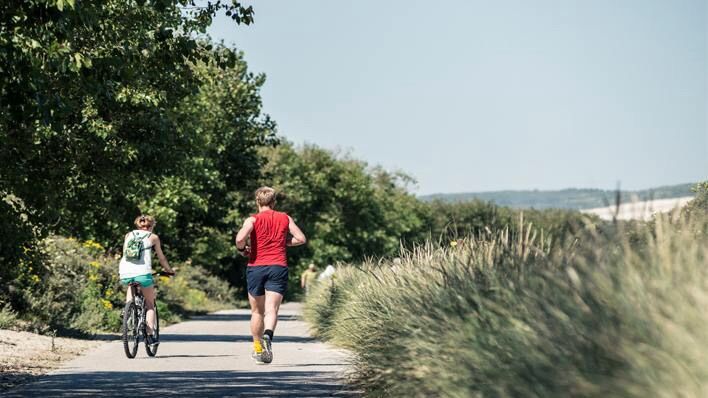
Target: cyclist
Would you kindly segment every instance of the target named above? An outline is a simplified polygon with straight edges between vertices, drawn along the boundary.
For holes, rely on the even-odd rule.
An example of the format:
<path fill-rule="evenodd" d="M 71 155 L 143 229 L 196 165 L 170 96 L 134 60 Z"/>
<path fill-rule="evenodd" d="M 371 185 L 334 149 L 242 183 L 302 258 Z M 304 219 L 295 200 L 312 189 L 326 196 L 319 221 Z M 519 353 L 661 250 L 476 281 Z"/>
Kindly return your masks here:
<path fill-rule="evenodd" d="M 255 196 L 258 213 L 246 218 L 236 237 L 237 249 L 243 254 L 249 256 L 247 271 L 248 296 L 252 314 L 250 326 L 254 348 L 253 357 L 257 363 L 271 363 L 273 358 L 272 345 L 279 307 L 288 285 L 288 270 L 286 254 L 286 246 L 298 246 L 306 243 L 306 237 L 290 216 L 282 212 L 275 211 L 276 191 L 269 187 L 262 187 L 255 191 Z M 246 243 L 250 237 L 250 248 Z"/>
<path fill-rule="evenodd" d="M 146 344 L 155 345 L 159 344 L 153 333 L 153 326 L 155 322 L 154 305 L 156 298 L 152 273 L 152 250 L 153 248 L 164 271 L 170 274 L 174 273 L 161 249 L 160 240 L 157 234 L 152 233 L 157 221 L 149 215 L 139 215 L 134 222 L 137 229 L 127 233 L 124 238 L 123 255 L 120 261 L 119 270 L 121 283 L 125 285 L 134 282 L 139 283 L 145 299 L 148 338 Z M 142 242 L 142 248 L 137 258 L 127 258 L 126 250 L 131 240 L 137 240 Z M 131 290 L 127 288 L 126 303 L 132 299 Z"/>

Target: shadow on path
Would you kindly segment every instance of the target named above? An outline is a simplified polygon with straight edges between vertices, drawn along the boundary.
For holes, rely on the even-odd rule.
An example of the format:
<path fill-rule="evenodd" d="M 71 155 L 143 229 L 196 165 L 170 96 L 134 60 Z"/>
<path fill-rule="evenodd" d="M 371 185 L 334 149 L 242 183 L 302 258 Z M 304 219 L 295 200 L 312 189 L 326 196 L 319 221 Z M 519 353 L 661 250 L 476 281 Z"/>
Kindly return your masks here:
<path fill-rule="evenodd" d="M 208 314 L 189 317 L 188 321 L 219 321 L 223 322 L 238 321 L 250 321 L 250 314 Z M 120 333 L 96 333 L 90 337 L 91 340 L 108 341 L 114 341 L 122 339 Z M 231 342 L 236 341 L 250 341 L 250 335 L 247 340 L 240 340 L 240 338 L 245 336 L 234 336 L 232 339 L 222 340 L 215 338 L 208 338 L 204 340 L 185 340 L 179 339 L 176 341 L 227 341 Z M 279 315 L 278 322 L 297 321 L 302 321 L 301 317 L 296 315 Z M 287 340 L 287 337 L 280 339 L 280 336 L 278 336 L 281 341 L 302 342 L 307 342 L 307 340 Z M 161 334 L 162 338 L 167 334 Z"/>
<path fill-rule="evenodd" d="M 8 397 L 63 397 L 88 396 L 115 397 L 140 396 L 215 397 L 260 397 L 267 396 L 307 397 L 356 396 L 352 392 L 344 390 L 334 372 L 282 371 L 270 371 L 265 369 L 261 372 L 209 371 L 171 372 L 95 372 L 79 374 L 51 374 L 34 383 L 15 389 L 1 396 Z"/>
<path fill-rule="evenodd" d="M 186 355 L 160 355 L 153 357 L 148 357 L 146 358 L 142 357 L 139 359 L 145 359 L 154 360 L 164 358 L 204 358 L 227 357 L 236 357 L 236 355 L 230 355 L 226 354 L 222 355 L 188 355 L 184 354 Z"/>
<path fill-rule="evenodd" d="M 171 342 L 252 342 L 252 336 L 248 335 L 236 335 L 194 334 L 184 334 L 162 333 L 160 335 L 160 340 L 162 343 Z M 289 343 L 305 343 L 316 342 L 317 340 L 311 337 L 289 336 L 284 335 L 282 336 L 275 334 L 274 343 L 286 342 Z"/>
<path fill-rule="evenodd" d="M 220 321 L 224 322 L 229 321 L 250 321 L 251 317 L 250 313 L 245 314 L 211 314 L 191 316 L 188 320 L 191 321 Z M 278 321 L 303 321 L 302 317 L 295 315 L 288 315 L 278 314 Z"/>

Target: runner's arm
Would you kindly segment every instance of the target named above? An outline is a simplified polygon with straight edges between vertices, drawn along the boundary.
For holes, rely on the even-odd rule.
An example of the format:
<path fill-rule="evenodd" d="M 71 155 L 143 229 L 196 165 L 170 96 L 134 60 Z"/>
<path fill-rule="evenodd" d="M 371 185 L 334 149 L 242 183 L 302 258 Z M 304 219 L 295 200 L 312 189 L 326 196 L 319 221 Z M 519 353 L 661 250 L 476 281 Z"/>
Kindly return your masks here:
<path fill-rule="evenodd" d="M 246 247 L 246 241 L 250 234 L 253 229 L 255 219 L 252 217 L 248 217 L 244 222 L 242 228 L 238 232 L 235 241 L 238 250 L 243 251 Z"/>
<path fill-rule="evenodd" d="M 175 273 L 169 264 L 166 257 L 161 249 L 161 243 L 159 237 L 153 233 L 152 237 L 153 243 L 154 248 L 160 263 L 165 272 L 173 274 Z"/>
<path fill-rule="evenodd" d="M 292 236 L 287 242 L 287 246 L 297 246 L 305 244 L 307 240 L 304 234 L 294 221 L 290 216 L 288 216 L 289 220 L 289 232 Z"/>

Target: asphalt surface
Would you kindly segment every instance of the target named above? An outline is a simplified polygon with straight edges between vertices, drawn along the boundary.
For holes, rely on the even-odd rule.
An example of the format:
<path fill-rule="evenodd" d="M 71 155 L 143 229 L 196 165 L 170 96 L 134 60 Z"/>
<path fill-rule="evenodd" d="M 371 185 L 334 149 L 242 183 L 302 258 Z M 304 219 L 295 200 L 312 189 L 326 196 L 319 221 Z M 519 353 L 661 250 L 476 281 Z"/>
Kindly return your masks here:
<path fill-rule="evenodd" d="M 161 342 L 156 358 L 148 357 L 142 343 L 135 359 L 126 358 L 121 341 L 110 341 L 65 364 L 61 368 L 30 383 L 2 393 L 2 397 L 40 397 L 90 396 L 113 397 L 140 396 L 231 397 L 309 397 L 352 396 L 357 394 L 346 390 L 343 375 L 346 370 L 346 353 L 309 337 L 306 325 L 300 318 L 300 306 L 296 303 L 289 303 L 282 306 L 273 345 L 274 361 L 267 365 L 258 365 L 250 358 L 252 347 L 249 326 L 250 312 L 246 310 L 230 310 L 197 317 L 161 330 Z"/>

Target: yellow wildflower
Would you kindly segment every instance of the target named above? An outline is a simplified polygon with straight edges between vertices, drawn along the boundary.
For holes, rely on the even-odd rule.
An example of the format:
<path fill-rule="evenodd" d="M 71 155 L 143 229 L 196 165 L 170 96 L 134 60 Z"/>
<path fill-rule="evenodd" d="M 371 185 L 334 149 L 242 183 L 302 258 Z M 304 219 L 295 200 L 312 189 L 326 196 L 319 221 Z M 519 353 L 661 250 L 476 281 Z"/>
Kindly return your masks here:
<path fill-rule="evenodd" d="M 108 310 L 113 309 L 113 305 L 112 304 L 109 300 L 103 299 L 100 300 L 104 308 Z"/>
<path fill-rule="evenodd" d="M 88 240 L 84 242 L 83 245 L 86 248 L 93 249 L 103 251 L 105 250 L 103 246 L 99 243 L 93 240 Z"/>
<path fill-rule="evenodd" d="M 91 261 L 90 263 L 89 261 L 89 266 L 96 268 L 99 268 L 100 266 L 99 262 L 95 261 Z"/>

